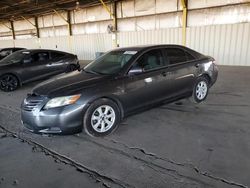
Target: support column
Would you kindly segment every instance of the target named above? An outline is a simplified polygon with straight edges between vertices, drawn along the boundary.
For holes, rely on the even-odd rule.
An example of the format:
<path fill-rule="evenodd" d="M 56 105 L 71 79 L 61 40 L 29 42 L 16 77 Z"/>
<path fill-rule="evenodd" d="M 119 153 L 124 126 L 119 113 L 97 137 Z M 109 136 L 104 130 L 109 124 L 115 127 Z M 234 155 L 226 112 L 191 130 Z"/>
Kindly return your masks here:
<path fill-rule="evenodd" d="M 40 33 L 38 23 L 38 17 L 35 17 L 35 26 L 36 30 L 37 38 L 40 38 Z"/>
<path fill-rule="evenodd" d="M 186 36 L 187 20 L 187 11 L 188 13 L 187 8 L 188 0 L 181 0 L 182 5 L 183 9 L 182 22 L 182 43 L 185 47 L 186 45 Z"/>
<path fill-rule="evenodd" d="M 13 21 L 10 21 L 11 28 L 13 40 L 17 39 L 16 38 L 15 34 L 14 25 Z"/>
<path fill-rule="evenodd" d="M 72 36 L 72 30 L 71 19 L 70 12 L 68 9 L 67 14 L 67 21 L 68 25 L 69 35 Z"/>

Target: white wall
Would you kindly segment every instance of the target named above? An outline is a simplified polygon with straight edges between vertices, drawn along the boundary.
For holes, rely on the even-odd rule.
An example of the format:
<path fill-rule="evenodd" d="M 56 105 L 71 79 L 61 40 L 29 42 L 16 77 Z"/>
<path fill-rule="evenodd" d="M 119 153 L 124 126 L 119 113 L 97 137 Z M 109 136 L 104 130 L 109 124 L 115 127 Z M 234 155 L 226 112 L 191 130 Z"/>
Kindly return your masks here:
<path fill-rule="evenodd" d="M 216 59 L 218 64 L 223 65 L 250 65 L 250 23 L 241 23 L 237 24 L 233 24 L 210 26 L 188 27 L 187 30 L 187 46 L 196 50 L 204 54 L 212 56 Z M 62 50 L 77 54 L 79 59 L 86 60 L 94 59 L 95 55 L 95 52 L 102 51 L 107 51 L 112 49 L 112 38 L 111 34 L 88 34 L 84 35 L 79 35 L 70 37 L 66 36 L 46 38 L 37 39 L 29 39 L 15 40 L 15 46 L 24 46 L 30 48 L 42 48 Z M 143 31 L 125 32 L 119 32 L 117 37 L 121 47 L 148 44 L 181 44 L 182 40 L 182 32 L 181 28 L 167 28 L 169 29 Z M 0 47 L 6 47 L 13 46 L 13 40 L 0 40 Z"/>
<path fill-rule="evenodd" d="M 189 0 L 189 4 L 187 36 L 187 46 L 201 52 L 215 57 L 219 64 L 228 65 L 250 65 L 249 56 L 249 40 L 250 33 L 249 29 L 250 15 L 250 3 L 246 4 L 250 0 L 223 0 L 219 1 L 195 0 Z M 11 31 L 6 27 L 0 24 L 0 48 L 14 46 L 30 48 L 41 48 L 56 49 L 76 53 L 80 59 L 93 59 L 95 56 L 95 52 L 111 50 L 113 45 L 112 35 L 107 33 L 107 26 L 112 23 L 111 17 L 101 5 L 88 8 L 80 9 L 71 12 L 71 15 L 73 36 L 69 36 L 68 27 L 63 19 L 56 14 L 42 16 L 38 19 L 41 39 L 37 39 L 34 28 L 31 24 L 24 20 L 14 22 L 14 26 L 17 34 L 16 41 L 11 40 Z M 121 47 L 128 46 L 146 44 L 162 44 L 166 43 L 177 44 L 181 44 L 182 38 L 182 20 L 181 4 L 180 0 L 125 0 L 118 3 L 117 7 L 118 21 L 118 31 L 117 35 L 118 43 Z M 62 16 L 66 19 L 66 12 L 61 12 Z M 231 6 L 234 3 L 246 3 L 244 4 Z M 30 18 L 30 22 L 34 23 L 34 19 Z M 107 5 L 111 8 L 111 4 Z M 201 10 L 199 8 L 207 8 Z M 10 26 L 8 22 L 6 26 Z"/>

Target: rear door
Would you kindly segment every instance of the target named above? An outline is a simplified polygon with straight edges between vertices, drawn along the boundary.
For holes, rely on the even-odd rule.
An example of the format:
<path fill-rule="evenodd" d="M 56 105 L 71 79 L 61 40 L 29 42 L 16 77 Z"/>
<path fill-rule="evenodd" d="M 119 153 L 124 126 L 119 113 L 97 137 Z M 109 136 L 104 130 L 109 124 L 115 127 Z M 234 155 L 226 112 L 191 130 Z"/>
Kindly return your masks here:
<path fill-rule="evenodd" d="M 184 95 L 189 93 L 192 92 L 193 87 L 195 80 L 194 74 L 197 68 L 194 63 L 195 59 L 191 54 L 184 50 L 180 48 L 173 48 L 169 47 L 164 49 L 165 53 L 166 59 L 169 65 L 169 67 L 167 75 L 167 79 L 171 81 L 171 86 L 169 89 L 169 94 L 173 97 Z"/>
<path fill-rule="evenodd" d="M 51 69 L 46 65 L 50 63 L 49 54 L 49 52 L 34 52 L 34 53 L 27 55 L 23 61 L 23 69 L 24 73 L 22 75 L 24 81 L 30 81 L 47 77 L 50 75 L 51 75 Z"/>
<path fill-rule="evenodd" d="M 161 100 L 166 97 L 166 92 L 168 89 L 168 82 L 166 82 L 166 75 L 167 67 L 163 53 L 161 49 L 154 49 L 147 52 L 140 56 L 136 62 L 132 66 L 132 68 L 139 67 L 143 69 L 143 72 L 135 75 L 130 75 L 125 78 L 124 89 L 124 94 L 121 100 L 125 106 L 125 109 L 129 112 L 141 107 L 146 106 L 153 103 Z"/>
<path fill-rule="evenodd" d="M 61 52 L 51 51 L 50 54 L 50 63 L 46 65 L 51 71 L 52 74 L 56 74 L 65 72 L 69 64 L 68 59 L 66 54 Z"/>

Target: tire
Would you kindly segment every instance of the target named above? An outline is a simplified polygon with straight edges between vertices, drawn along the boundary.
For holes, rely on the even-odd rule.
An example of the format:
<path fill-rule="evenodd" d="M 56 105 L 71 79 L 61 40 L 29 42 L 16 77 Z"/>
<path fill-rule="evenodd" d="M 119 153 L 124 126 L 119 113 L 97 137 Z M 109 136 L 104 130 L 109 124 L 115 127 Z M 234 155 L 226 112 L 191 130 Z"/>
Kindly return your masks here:
<path fill-rule="evenodd" d="M 208 94 L 209 88 L 209 82 L 207 78 L 205 77 L 199 77 L 197 80 L 193 89 L 192 102 L 196 103 L 200 103 L 206 99 Z"/>
<path fill-rule="evenodd" d="M 0 77 L 0 90 L 4 91 L 5 92 L 9 92 L 13 91 L 17 89 L 19 85 L 19 81 L 16 76 L 15 76 L 11 74 L 6 74 Z"/>
<path fill-rule="evenodd" d="M 67 67 L 66 72 L 67 73 L 72 72 L 76 70 L 77 68 L 75 65 L 71 64 Z"/>
<path fill-rule="evenodd" d="M 85 114 L 84 117 L 83 123 L 85 132 L 89 135 L 91 136 L 100 137 L 106 136 L 112 133 L 117 128 L 119 124 L 121 119 L 121 115 L 120 110 L 117 104 L 114 102 L 108 99 L 103 98 L 95 101 L 90 105 Z"/>

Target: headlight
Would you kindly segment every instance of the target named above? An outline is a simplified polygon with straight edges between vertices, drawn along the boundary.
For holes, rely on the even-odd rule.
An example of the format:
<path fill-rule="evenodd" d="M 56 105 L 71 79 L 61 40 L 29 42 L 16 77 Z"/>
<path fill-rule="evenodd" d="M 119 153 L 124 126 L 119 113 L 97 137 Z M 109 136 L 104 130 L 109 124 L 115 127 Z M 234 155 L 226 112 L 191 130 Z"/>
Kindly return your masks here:
<path fill-rule="evenodd" d="M 48 109 L 62 106 L 73 104 L 79 99 L 81 95 L 80 94 L 78 95 L 67 96 L 61 97 L 57 97 L 52 99 L 48 101 L 44 108 L 44 109 Z"/>

